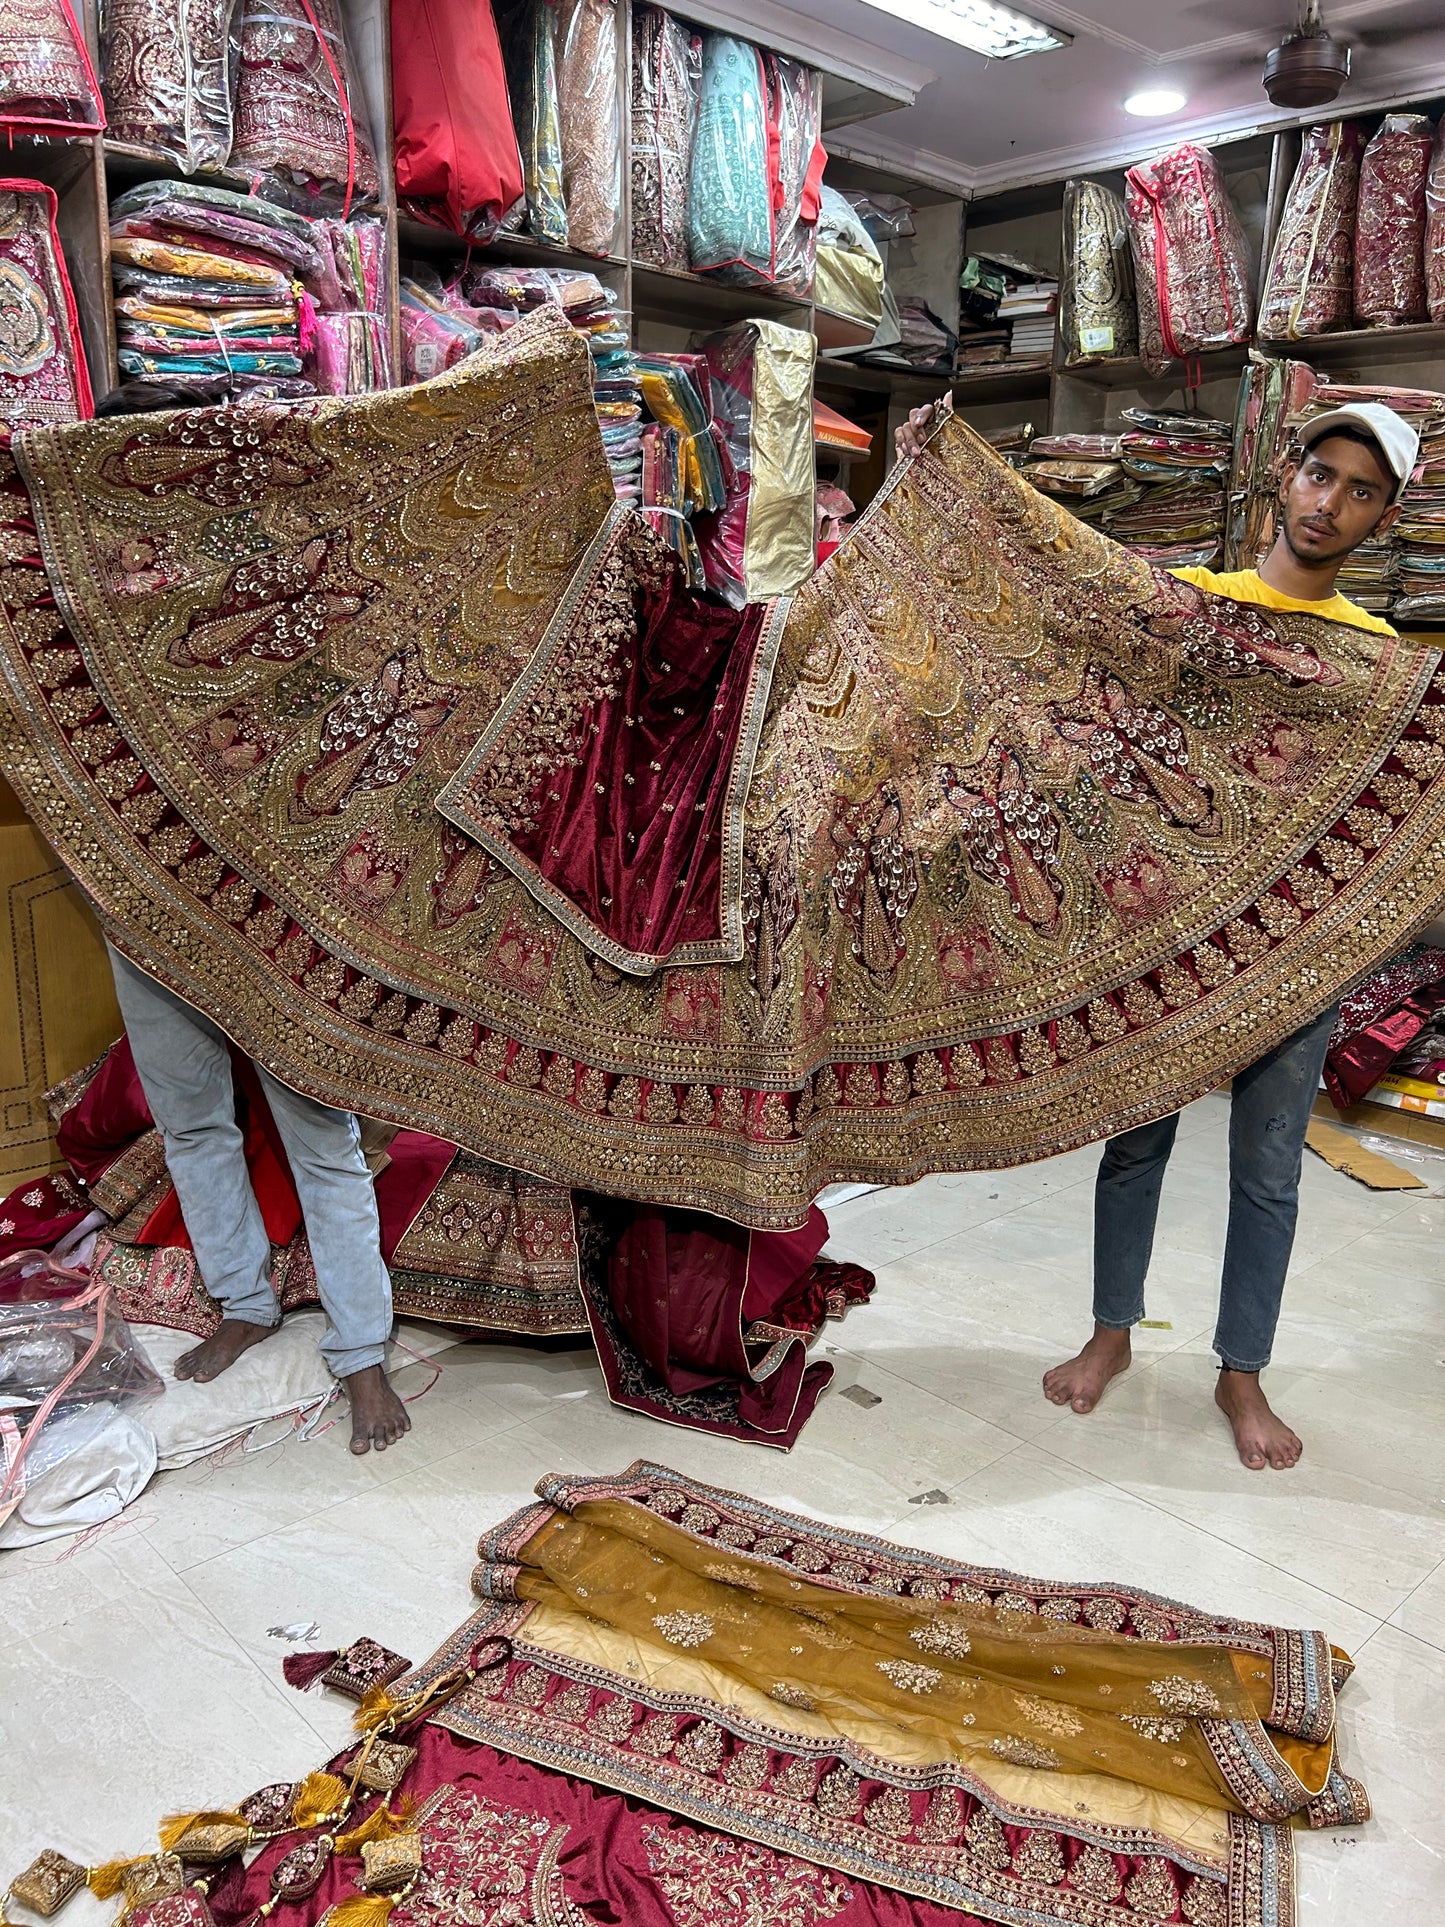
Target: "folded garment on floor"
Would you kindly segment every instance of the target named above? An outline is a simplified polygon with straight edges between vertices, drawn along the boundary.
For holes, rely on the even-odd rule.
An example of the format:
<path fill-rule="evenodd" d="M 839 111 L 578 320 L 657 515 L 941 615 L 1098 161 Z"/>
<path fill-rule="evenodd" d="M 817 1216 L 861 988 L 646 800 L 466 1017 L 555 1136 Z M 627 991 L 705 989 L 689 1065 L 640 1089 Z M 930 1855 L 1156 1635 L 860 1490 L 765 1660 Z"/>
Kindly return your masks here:
<path fill-rule="evenodd" d="M 195 1735 L 203 1767 L 190 1818 L 165 1823 L 177 1866 L 207 1854 L 205 1904 L 216 1927 L 241 1927 L 279 1897 L 297 1925 L 385 1918 L 388 1893 L 423 1921 L 495 1921 L 497 1895 L 517 1922 L 611 1919 L 668 1926 L 981 1927 L 985 1921 L 1065 1927 L 1117 1919 L 1275 1927 L 1293 1912 L 1292 1815 L 1322 1827 L 1363 1823 L 1369 1797 L 1336 1760 L 1336 1696 L 1355 1668 L 1323 1635 L 1226 1618 L 1115 1584 L 1069 1585 L 963 1564 L 805 1518 L 641 1461 L 618 1476 L 546 1477 L 537 1502 L 483 1534 L 472 1584 L 481 1604 L 428 1662 L 360 1702 L 356 1739 L 320 1774 L 246 1795 L 227 1781 L 223 1752 Z M 165 1863 L 141 1859 L 117 1877 L 154 1882 Z M 54 1855 L 36 1875 L 65 1876 Z"/>

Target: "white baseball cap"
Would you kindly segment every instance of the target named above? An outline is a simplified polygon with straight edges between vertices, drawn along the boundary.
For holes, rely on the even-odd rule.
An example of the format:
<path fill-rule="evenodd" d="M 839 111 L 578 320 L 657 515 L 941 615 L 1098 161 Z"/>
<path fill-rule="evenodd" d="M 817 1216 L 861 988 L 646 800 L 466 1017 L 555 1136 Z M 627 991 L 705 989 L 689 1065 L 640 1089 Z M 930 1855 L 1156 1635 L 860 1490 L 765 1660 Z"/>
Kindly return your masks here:
<path fill-rule="evenodd" d="M 1298 430 L 1300 446 L 1307 450 L 1329 435 L 1347 428 L 1364 434 L 1374 441 L 1397 482 L 1390 503 L 1398 503 L 1408 484 L 1419 457 L 1420 438 L 1417 432 L 1395 411 L 1380 402 L 1345 405 L 1310 418 Z"/>

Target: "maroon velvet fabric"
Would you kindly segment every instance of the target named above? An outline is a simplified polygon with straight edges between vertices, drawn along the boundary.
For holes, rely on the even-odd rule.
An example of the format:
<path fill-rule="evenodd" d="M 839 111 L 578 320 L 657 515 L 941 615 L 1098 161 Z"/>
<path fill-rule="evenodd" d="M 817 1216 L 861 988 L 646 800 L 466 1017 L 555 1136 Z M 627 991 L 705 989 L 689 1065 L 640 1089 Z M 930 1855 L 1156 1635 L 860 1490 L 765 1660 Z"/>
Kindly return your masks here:
<path fill-rule="evenodd" d="M 0 1202 L 0 1261 L 27 1250 L 46 1251 L 79 1225 L 87 1213 L 87 1205 L 65 1174 L 53 1174 L 24 1182 Z"/>
<path fill-rule="evenodd" d="M 637 647 L 618 664 L 615 693 L 587 705 L 551 771 L 538 780 L 527 799 L 525 824 L 510 835 L 513 848 L 603 934 L 630 951 L 664 958 L 683 944 L 718 941 L 722 923 L 722 827 L 766 609 L 731 610 L 704 601 L 689 592 L 676 568 L 637 590 Z"/>
<path fill-rule="evenodd" d="M 123 1035 L 110 1049 L 79 1102 L 63 1117 L 55 1133 L 59 1150 L 77 1176 L 89 1185 L 102 1175 L 123 1148 L 153 1125 L 151 1115 L 127 1039 Z"/>
<path fill-rule="evenodd" d="M 422 1808 L 443 1787 L 458 1790 L 433 1821 L 423 1821 L 424 1880 L 410 1903 L 403 1902 L 392 1916 L 396 1927 L 440 1927 L 443 1921 L 500 1924 L 574 1920 L 617 1927 L 695 1927 L 702 1919 L 830 1923 L 830 1927 L 984 1927 L 979 1917 L 815 1867 L 813 1863 L 752 1844 L 575 1777 L 528 1763 L 429 1725 L 410 1738 L 421 1749 L 402 1790 Z M 216 1927 L 248 1927 L 269 1895 L 269 1871 L 299 1840 L 293 1833 L 266 1846 L 248 1871 L 234 1865 L 211 1892 L 209 1903 Z M 333 1858 L 317 1891 L 307 1901 L 283 1904 L 278 1917 L 288 1927 L 314 1927 L 329 1907 L 355 1894 L 359 1860 Z M 739 1911 L 738 1895 L 748 1891 L 757 1911 Z M 553 1908 L 560 1887 L 566 1904 Z M 733 1904 L 719 1905 L 718 1889 Z"/>
<path fill-rule="evenodd" d="M 828 1223 L 816 1206 L 799 1230 L 755 1234 L 706 1215 L 650 1206 L 621 1206 L 598 1200 L 589 1208 L 608 1221 L 606 1260 L 583 1268 L 583 1291 L 604 1376 L 614 1403 L 684 1427 L 791 1448 L 832 1376 L 831 1365 L 808 1362 L 806 1342 L 828 1318 L 869 1296 L 873 1277 L 857 1267 L 818 1262 Z"/>

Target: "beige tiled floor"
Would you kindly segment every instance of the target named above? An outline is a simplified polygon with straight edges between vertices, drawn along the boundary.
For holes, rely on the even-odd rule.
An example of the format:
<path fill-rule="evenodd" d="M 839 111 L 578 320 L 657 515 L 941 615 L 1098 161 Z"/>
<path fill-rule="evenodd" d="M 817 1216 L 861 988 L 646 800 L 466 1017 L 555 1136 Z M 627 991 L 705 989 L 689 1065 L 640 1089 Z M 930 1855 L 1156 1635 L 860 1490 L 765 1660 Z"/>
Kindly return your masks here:
<path fill-rule="evenodd" d="M 590 1353 L 475 1343 L 442 1354 L 440 1382 L 414 1405 L 414 1436 L 383 1460 L 351 1461 L 340 1430 L 217 1467 L 207 1462 L 158 1479 L 123 1521 L 83 1547 L 0 1554 L 0 1873 L 8 1877 L 43 1843 L 93 1858 L 144 1844 L 161 1812 L 221 1800 L 309 1768 L 344 1737 L 342 1705 L 284 1687 L 274 1626 L 315 1620 L 326 1646 L 368 1631 L 419 1660 L 466 1614 L 474 1541 L 553 1468 L 615 1470 L 641 1455 L 830 1519 L 951 1554 L 1078 1581 L 1117 1579 L 1231 1613 L 1323 1628 L 1361 1662 L 1341 1704 L 1348 1765 L 1369 1783 L 1380 1816 L 1365 1829 L 1299 1839 L 1302 1927 L 1445 1920 L 1445 1821 L 1433 1780 L 1445 1755 L 1445 1278 L 1439 1256 L 1445 1204 L 1370 1192 L 1308 1158 L 1299 1244 L 1270 1389 L 1306 1438 L 1306 1459 L 1293 1474 L 1247 1474 L 1234 1459 L 1211 1401 L 1210 1335 L 1224 1220 L 1224 1103 L 1210 1099 L 1186 1114 L 1162 1213 L 1149 1312 L 1169 1327 L 1139 1334 L 1134 1371 L 1087 1420 L 1046 1405 L 1037 1381 L 1087 1327 L 1092 1151 L 1014 1173 L 943 1179 L 854 1201 L 833 1214 L 834 1249 L 877 1267 L 876 1301 L 828 1336 L 839 1375 L 793 1454 L 713 1441 L 610 1409 Z M 867 1406 L 838 1395 L 855 1382 L 879 1397 Z M 67 1915 L 80 1923 L 103 1916 L 84 1900 Z M 410 1366 L 402 1387 L 419 1390 L 429 1372 Z"/>

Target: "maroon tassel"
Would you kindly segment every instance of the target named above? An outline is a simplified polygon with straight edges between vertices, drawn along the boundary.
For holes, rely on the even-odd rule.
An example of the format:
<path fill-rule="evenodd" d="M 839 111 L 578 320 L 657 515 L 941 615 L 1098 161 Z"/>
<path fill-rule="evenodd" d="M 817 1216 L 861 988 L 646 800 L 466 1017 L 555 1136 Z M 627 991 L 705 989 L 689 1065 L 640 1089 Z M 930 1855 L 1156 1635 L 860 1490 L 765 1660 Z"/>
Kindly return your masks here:
<path fill-rule="evenodd" d="M 310 1653 L 287 1654 L 283 1661 L 283 1671 L 286 1681 L 298 1691 L 305 1692 L 341 1655 L 335 1650 Z"/>

